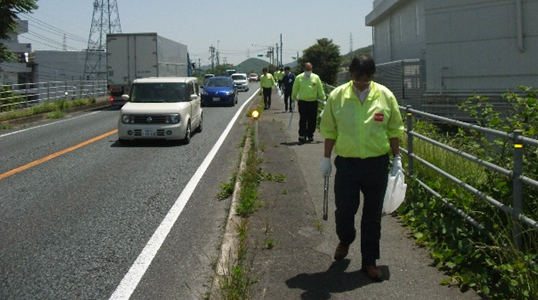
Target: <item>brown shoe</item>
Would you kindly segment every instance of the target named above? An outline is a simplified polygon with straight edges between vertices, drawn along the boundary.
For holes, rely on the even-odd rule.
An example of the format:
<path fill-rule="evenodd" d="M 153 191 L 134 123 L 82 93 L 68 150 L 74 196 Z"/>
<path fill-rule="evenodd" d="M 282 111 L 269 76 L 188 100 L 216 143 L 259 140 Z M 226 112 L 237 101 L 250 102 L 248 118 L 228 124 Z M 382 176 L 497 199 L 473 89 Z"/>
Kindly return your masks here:
<path fill-rule="evenodd" d="M 366 273 L 369 278 L 374 281 L 380 282 L 384 280 L 382 271 L 381 270 L 381 269 L 375 266 L 364 266 L 362 269 L 362 271 Z"/>
<path fill-rule="evenodd" d="M 335 261 L 339 261 L 343 259 L 347 256 L 349 248 L 349 246 L 345 246 L 341 243 L 339 243 L 336 248 L 334 256 Z"/>

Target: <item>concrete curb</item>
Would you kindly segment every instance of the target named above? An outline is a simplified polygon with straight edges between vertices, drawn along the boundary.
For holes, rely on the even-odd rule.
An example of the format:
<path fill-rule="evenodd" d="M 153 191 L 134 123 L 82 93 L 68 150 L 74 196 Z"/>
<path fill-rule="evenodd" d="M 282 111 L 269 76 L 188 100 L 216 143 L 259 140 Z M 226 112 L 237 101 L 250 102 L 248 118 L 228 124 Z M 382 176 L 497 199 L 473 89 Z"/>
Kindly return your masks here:
<path fill-rule="evenodd" d="M 248 154 L 251 148 L 251 140 L 250 135 L 247 135 L 241 156 L 239 169 L 234 187 L 234 191 L 232 195 L 231 203 L 221 246 L 221 254 L 217 262 L 216 271 L 211 290 L 210 296 L 210 300 L 217 300 L 221 299 L 220 294 L 220 288 L 219 281 L 222 276 L 229 276 L 229 268 L 237 259 L 238 240 L 236 227 L 241 223 L 241 216 L 236 215 L 235 211 L 240 199 L 239 195 L 240 195 L 242 185 L 241 182 L 241 175 L 245 172 L 247 165 Z"/>

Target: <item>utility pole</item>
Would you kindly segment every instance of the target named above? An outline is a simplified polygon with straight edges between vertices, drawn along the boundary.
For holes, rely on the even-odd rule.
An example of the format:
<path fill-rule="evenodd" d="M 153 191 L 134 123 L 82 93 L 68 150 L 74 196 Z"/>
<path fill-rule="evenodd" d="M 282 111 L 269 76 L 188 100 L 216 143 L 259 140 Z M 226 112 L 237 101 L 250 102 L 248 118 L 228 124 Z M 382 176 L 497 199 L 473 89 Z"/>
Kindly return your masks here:
<path fill-rule="evenodd" d="M 277 42 L 276 44 L 276 48 L 275 46 L 276 52 L 276 59 L 275 66 L 277 66 L 278 68 L 279 64 L 279 47 Z"/>
<path fill-rule="evenodd" d="M 219 46 L 220 40 L 218 40 L 217 43 L 217 51 L 216 55 L 217 59 L 217 69 L 220 65 L 219 52 Z"/>
<path fill-rule="evenodd" d="M 281 64 L 279 65 L 283 65 L 283 51 L 282 53 L 283 49 L 282 38 L 282 34 L 280 34 L 280 52 Z"/>
<path fill-rule="evenodd" d="M 215 48 L 212 44 L 210 47 L 210 57 L 211 65 L 211 69 L 214 70 L 215 64 L 214 65 L 215 59 Z"/>

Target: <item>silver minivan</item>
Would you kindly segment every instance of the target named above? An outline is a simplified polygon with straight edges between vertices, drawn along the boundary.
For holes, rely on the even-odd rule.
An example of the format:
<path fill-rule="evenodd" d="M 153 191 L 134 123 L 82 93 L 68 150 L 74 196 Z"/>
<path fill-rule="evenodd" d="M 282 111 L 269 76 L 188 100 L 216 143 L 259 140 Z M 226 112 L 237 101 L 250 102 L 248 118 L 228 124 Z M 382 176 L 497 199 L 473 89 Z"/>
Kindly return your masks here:
<path fill-rule="evenodd" d="M 197 78 L 193 77 L 157 77 L 151 78 L 136 79 L 133 83 L 129 95 L 123 95 L 122 99 L 128 102 L 122 107 L 118 125 L 118 135 L 120 143 L 137 139 L 153 139 L 182 140 L 185 144 L 189 144 L 193 130 L 201 133 L 203 126 L 203 111 L 201 107 L 200 94 Z"/>

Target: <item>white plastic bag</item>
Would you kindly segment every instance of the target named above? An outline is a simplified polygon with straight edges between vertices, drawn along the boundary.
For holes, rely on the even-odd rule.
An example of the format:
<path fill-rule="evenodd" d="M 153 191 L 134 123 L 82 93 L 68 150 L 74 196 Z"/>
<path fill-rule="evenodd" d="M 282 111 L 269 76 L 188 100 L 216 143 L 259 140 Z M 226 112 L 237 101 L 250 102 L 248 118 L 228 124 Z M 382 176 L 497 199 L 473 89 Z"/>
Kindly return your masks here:
<path fill-rule="evenodd" d="M 277 93 L 280 99 L 283 99 L 283 95 L 284 97 L 282 90 L 279 88 L 277 88 Z"/>
<path fill-rule="evenodd" d="M 383 204 L 382 215 L 390 214 L 393 212 L 403 203 L 405 196 L 407 184 L 405 184 L 404 179 L 404 175 L 402 171 L 403 170 L 399 170 L 396 176 L 392 176 L 388 175 L 388 180 L 387 187 Z"/>

